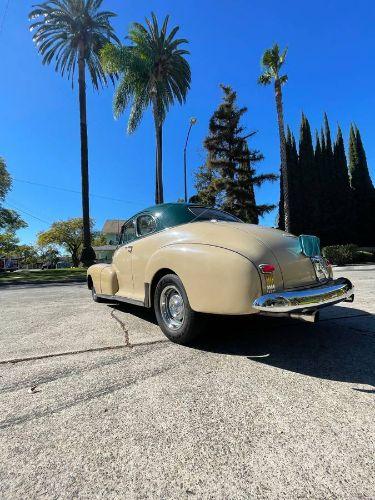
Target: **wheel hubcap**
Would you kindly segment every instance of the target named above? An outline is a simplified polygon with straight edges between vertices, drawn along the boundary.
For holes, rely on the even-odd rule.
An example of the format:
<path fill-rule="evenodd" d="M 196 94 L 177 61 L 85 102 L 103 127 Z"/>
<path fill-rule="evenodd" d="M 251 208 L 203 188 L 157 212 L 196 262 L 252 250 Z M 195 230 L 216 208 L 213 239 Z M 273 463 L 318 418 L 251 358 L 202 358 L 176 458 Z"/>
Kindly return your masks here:
<path fill-rule="evenodd" d="M 164 321 L 169 328 L 173 330 L 178 330 L 183 325 L 184 319 L 185 308 L 184 301 L 178 289 L 174 285 L 170 285 L 165 287 L 162 291 L 160 298 L 160 309 L 162 317 Z"/>

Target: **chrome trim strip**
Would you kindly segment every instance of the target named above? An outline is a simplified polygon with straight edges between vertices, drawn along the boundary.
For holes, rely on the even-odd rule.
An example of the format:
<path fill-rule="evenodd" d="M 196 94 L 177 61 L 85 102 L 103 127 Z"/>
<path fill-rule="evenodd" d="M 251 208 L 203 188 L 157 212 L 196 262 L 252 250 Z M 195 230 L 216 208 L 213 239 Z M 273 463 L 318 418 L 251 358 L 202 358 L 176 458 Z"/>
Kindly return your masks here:
<path fill-rule="evenodd" d="M 291 291 L 285 291 L 268 294 L 263 295 L 255 300 L 252 307 L 260 311 L 278 313 L 298 311 L 306 311 L 316 309 L 350 299 L 354 294 L 354 287 L 348 279 L 344 278 L 339 278 L 329 282 L 324 286 L 302 289 Z"/>

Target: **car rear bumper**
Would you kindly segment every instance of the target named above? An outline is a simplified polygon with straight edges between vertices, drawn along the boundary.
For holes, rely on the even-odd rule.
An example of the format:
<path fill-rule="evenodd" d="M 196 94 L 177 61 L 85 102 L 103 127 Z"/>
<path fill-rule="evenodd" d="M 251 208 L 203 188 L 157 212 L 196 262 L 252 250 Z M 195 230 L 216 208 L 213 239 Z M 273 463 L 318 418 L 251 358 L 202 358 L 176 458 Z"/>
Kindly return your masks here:
<path fill-rule="evenodd" d="M 279 313 L 288 313 L 299 312 L 301 313 L 314 311 L 320 308 L 343 301 L 348 301 L 352 302 L 354 299 L 354 287 L 348 279 L 344 278 L 339 278 L 335 280 L 331 280 L 327 283 L 321 286 L 291 291 L 285 291 L 272 293 L 263 295 L 255 300 L 252 307 L 260 312 Z"/>

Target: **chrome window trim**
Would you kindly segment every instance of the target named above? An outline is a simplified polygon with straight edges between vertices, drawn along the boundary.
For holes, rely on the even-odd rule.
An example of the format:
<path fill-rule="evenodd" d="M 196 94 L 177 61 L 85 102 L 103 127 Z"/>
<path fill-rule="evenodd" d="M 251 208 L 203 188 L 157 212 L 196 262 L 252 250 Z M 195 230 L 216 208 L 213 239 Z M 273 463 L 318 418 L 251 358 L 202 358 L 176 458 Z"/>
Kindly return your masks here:
<path fill-rule="evenodd" d="M 120 239 L 118 245 L 119 247 L 125 245 L 126 245 L 132 242 L 136 239 L 137 239 L 137 233 L 135 223 L 135 219 L 134 217 L 132 218 L 127 220 L 123 225 L 121 229 Z M 125 242 L 123 240 L 125 229 L 125 228 L 131 221 L 135 230 L 135 236 L 132 240 Z"/>
<path fill-rule="evenodd" d="M 223 210 L 213 207 L 208 207 L 196 205 L 196 206 L 192 205 L 187 207 L 188 209 L 192 214 L 195 218 L 194 220 L 188 222 L 199 222 L 210 221 L 210 219 L 205 219 L 199 220 L 199 215 L 194 214 L 194 213 L 192 209 L 196 208 L 200 208 L 204 210 L 213 210 L 227 215 L 236 220 L 222 220 L 218 219 L 219 222 L 235 222 L 244 223 L 242 220 L 235 216 Z"/>
<path fill-rule="evenodd" d="M 137 237 L 138 238 L 143 238 L 151 235 L 157 232 L 157 219 L 150 213 L 146 212 L 138 215 L 135 220 L 135 226 Z M 139 234 L 138 229 L 138 220 L 140 217 L 144 217 L 146 216 L 151 217 L 154 222 L 155 225 L 155 229 L 151 232 L 147 234 L 141 235 L 143 234 Z"/>

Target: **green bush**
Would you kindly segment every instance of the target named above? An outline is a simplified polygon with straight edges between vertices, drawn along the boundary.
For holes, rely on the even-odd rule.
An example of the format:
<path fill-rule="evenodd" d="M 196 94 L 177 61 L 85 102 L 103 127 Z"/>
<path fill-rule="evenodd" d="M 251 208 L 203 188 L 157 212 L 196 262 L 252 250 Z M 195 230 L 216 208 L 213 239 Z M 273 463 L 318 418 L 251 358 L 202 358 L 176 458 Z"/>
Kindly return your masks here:
<path fill-rule="evenodd" d="M 344 265 L 354 263 L 356 255 L 358 252 L 358 246 L 353 244 L 347 244 L 343 245 L 337 245 L 324 247 L 322 250 L 323 256 L 329 260 L 333 264 L 340 265 Z"/>

